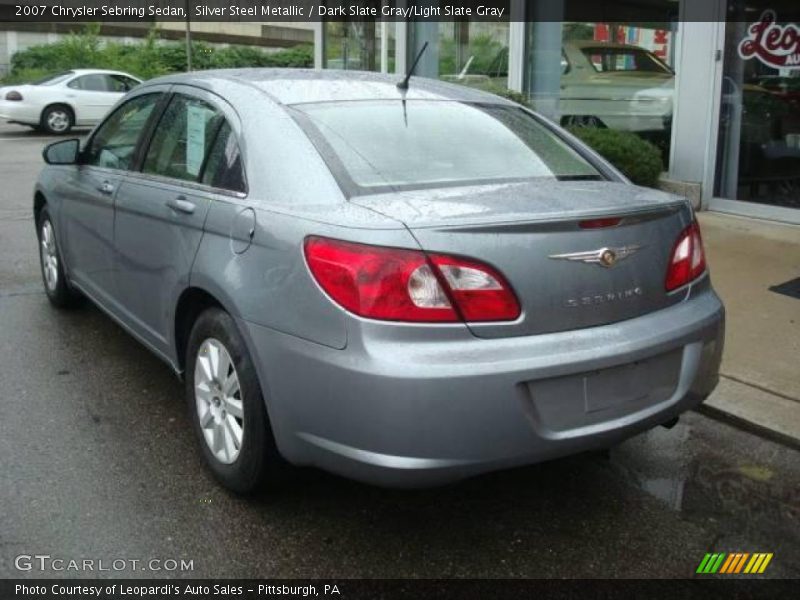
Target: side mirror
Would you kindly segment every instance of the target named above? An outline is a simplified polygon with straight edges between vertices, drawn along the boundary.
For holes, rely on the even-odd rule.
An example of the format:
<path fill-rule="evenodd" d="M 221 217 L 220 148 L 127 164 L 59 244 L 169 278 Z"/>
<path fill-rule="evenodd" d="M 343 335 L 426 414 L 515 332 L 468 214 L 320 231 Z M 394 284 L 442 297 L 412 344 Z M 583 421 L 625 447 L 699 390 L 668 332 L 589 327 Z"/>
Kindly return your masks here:
<path fill-rule="evenodd" d="M 80 151 L 80 141 L 77 139 L 66 140 L 55 142 L 46 146 L 43 152 L 43 158 L 46 163 L 52 165 L 66 165 L 77 164 Z"/>

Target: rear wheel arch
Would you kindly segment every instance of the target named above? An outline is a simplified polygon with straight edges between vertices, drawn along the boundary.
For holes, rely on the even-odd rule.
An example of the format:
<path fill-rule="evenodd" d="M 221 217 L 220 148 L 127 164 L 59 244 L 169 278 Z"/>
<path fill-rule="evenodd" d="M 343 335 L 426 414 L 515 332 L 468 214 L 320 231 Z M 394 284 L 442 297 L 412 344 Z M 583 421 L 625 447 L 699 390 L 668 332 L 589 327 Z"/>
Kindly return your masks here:
<path fill-rule="evenodd" d="M 38 232 L 40 217 L 43 208 L 47 205 L 47 201 L 45 196 L 41 191 L 37 191 L 34 195 L 33 209 L 34 211 L 34 225 Z"/>
<path fill-rule="evenodd" d="M 209 308 L 218 308 L 230 313 L 216 297 L 204 289 L 197 287 L 189 287 L 182 292 L 177 302 L 174 317 L 174 342 L 177 364 L 181 372 L 185 370 L 186 352 L 193 325 L 201 314 Z"/>
<path fill-rule="evenodd" d="M 184 379 L 186 398 L 193 426 L 207 464 L 216 478 L 227 488 L 238 493 L 252 492 L 266 482 L 275 483 L 282 479 L 286 463 L 277 448 L 256 366 L 245 339 L 231 314 L 221 307 L 204 308 L 197 316 L 186 343 L 187 375 Z M 202 290 L 189 295 L 196 298 L 199 306 L 209 299 Z M 208 359 L 202 369 L 196 368 L 202 358 Z M 217 361 L 212 357 L 216 348 Z M 237 429 L 229 423 L 239 424 Z"/>
<path fill-rule="evenodd" d="M 52 108 L 59 107 L 66 109 L 72 116 L 73 120 L 76 118 L 76 114 L 75 110 L 73 106 L 67 103 L 63 102 L 54 102 L 45 106 L 42 110 L 41 114 L 44 115 L 46 111 Z"/>

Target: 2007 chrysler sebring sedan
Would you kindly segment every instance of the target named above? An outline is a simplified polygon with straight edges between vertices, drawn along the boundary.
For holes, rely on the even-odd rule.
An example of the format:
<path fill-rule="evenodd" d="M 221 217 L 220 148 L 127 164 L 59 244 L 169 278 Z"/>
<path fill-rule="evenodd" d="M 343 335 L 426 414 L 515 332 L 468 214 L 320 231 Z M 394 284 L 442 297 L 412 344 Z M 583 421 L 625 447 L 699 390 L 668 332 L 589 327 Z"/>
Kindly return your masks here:
<path fill-rule="evenodd" d="M 432 485 L 479 473 L 611 445 L 636 433 L 671 421 L 706 398 L 718 381 L 725 312 L 710 283 L 698 226 L 687 200 L 633 185 L 609 164 L 558 127 L 515 103 L 475 90 L 413 77 L 407 90 L 387 75 L 292 70 L 239 70 L 176 75 L 147 82 L 128 94 L 80 147 L 77 139 L 58 142 L 45 149 L 46 166 L 36 185 L 34 204 L 45 290 L 56 307 L 86 295 L 185 378 L 190 414 L 204 455 L 217 479 L 232 490 L 247 491 L 272 475 L 283 460 L 385 485 Z"/>

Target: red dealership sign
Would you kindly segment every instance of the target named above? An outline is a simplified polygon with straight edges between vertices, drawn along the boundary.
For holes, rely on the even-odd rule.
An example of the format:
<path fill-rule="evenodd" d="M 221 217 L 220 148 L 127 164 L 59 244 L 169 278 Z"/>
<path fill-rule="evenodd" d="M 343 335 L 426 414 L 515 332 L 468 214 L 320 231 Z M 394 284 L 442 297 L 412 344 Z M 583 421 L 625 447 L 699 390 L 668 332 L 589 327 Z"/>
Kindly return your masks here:
<path fill-rule="evenodd" d="M 747 37 L 740 42 L 738 49 L 739 55 L 746 60 L 755 57 L 763 63 L 773 68 L 781 68 L 800 69 L 800 27 L 793 23 L 781 25 L 776 22 L 776 15 L 774 11 L 767 10 L 761 16 L 759 21 L 750 25 L 747 30 Z"/>

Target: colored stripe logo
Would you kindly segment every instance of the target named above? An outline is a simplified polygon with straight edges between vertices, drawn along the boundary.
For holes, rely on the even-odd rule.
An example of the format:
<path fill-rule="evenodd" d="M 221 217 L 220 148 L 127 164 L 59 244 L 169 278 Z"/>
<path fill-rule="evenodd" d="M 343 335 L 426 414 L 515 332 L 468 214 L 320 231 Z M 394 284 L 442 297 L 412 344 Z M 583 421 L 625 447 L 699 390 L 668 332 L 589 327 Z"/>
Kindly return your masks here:
<path fill-rule="evenodd" d="M 759 574 L 764 573 L 774 554 L 772 553 L 750 553 L 737 552 L 733 553 L 707 553 L 697 568 L 696 573 L 701 574 Z"/>

